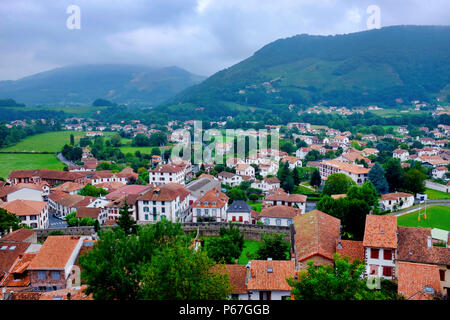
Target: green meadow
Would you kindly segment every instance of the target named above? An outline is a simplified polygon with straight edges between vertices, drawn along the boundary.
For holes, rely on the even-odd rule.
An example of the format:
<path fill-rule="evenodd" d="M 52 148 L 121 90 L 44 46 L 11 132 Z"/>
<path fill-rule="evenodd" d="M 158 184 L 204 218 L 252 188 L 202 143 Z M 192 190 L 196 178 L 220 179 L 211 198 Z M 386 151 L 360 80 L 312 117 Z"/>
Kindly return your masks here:
<path fill-rule="evenodd" d="M 57 159 L 56 155 L 52 154 L 0 154 L 0 176 L 6 179 L 10 172 L 10 171 L 15 170 L 40 169 L 62 170 L 64 165 Z"/>

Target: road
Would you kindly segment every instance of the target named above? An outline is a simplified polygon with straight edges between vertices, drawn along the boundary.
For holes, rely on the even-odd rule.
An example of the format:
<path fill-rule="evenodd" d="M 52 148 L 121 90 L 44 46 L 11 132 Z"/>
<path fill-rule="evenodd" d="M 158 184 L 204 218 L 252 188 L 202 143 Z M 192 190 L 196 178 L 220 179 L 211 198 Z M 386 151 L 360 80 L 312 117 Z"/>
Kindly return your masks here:
<path fill-rule="evenodd" d="M 49 228 L 66 228 L 68 225 L 64 220 L 54 217 L 53 214 L 49 213 L 48 215 L 49 219 Z"/>
<path fill-rule="evenodd" d="M 76 164 L 68 160 L 67 160 L 60 152 L 57 156 L 59 160 L 68 166 L 76 166 Z"/>

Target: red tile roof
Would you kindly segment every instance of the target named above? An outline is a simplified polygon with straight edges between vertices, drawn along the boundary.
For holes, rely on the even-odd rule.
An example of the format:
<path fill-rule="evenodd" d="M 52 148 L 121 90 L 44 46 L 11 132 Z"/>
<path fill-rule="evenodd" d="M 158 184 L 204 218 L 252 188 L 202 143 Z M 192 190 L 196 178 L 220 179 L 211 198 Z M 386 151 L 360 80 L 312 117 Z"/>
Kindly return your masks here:
<path fill-rule="evenodd" d="M 142 195 L 138 197 L 137 201 L 174 201 L 178 197 L 180 197 L 180 201 L 184 200 L 184 198 L 191 193 L 180 184 L 173 183 L 169 183 L 161 186 L 155 187 L 146 192 Z"/>
<path fill-rule="evenodd" d="M 197 207 L 218 208 L 223 208 L 227 203 L 229 199 L 227 195 L 215 189 L 212 189 L 206 193 L 201 197 L 195 201 L 193 202 L 192 207 Z M 215 205 L 212 204 L 215 203 Z"/>
<path fill-rule="evenodd" d="M 409 197 L 413 197 L 414 195 L 409 193 L 399 192 L 394 192 L 396 193 L 391 193 L 383 194 L 382 197 L 383 200 L 396 200 L 400 198 Z"/>
<path fill-rule="evenodd" d="M 325 213 L 318 210 L 314 210 L 294 218 L 296 252 L 298 261 L 302 262 L 315 255 L 319 255 L 332 261 L 333 256 L 336 251 L 336 242 L 340 233 L 340 220 Z"/>
<path fill-rule="evenodd" d="M 49 236 L 45 241 L 40 250 L 29 266 L 29 270 L 44 270 L 51 269 L 55 270 L 64 269 L 67 263 L 73 252 L 81 240 L 80 241 L 80 236 Z"/>
<path fill-rule="evenodd" d="M 345 257 L 350 257 L 349 261 L 352 262 L 356 259 L 360 260 L 361 262 L 364 261 L 364 247 L 362 241 L 345 240 L 341 240 L 341 243 L 342 249 L 341 249 L 337 247 L 336 252 L 339 253 L 342 258 Z M 337 244 L 335 245 L 338 245 L 338 241 Z"/>
<path fill-rule="evenodd" d="M 364 247 L 389 248 L 397 248 L 397 217 L 395 216 L 367 215 L 366 218 L 365 229 L 363 243 Z"/>
<path fill-rule="evenodd" d="M 403 295 L 406 299 L 410 298 L 410 300 L 432 300 L 434 295 L 424 292 L 424 287 L 428 286 L 433 288 L 435 293 L 441 293 L 441 286 L 438 266 L 434 265 L 421 264 L 399 261 L 397 273 L 398 275 L 398 294 Z"/>
<path fill-rule="evenodd" d="M 265 208 L 261 209 L 260 217 L 264 217 L 285 218 L 291 218 L 291 219 L 300 214 L 301 214 L 301 209 L 297 209 L 293 207 L 284 205 L 275 205 L 277 206 L 272 206 Z"/>
<path fill-rule="evenodd" d="M 101 208 L 95 208 L 81 207 L 77 209 L 76 214 L 76 218 L 81 218 L 86 217 L 94 219 L 98 219 L 98 217 L 101 211 Z"/>
<path fill-rule="evenodd" d="M 35 233 L 34 231 L 26 228 L 21 228 L 19 229 L 14 231 L 0 238 L 0 243 L 3 242 L 11 241 L 16 242 L 21 242 L 26 240 L 34 235 Z"/>
<path fill-rule="evenodd" d="M 10 213 L 12 213 L 18 216 L 37 215 L 41 214 L 41 213 L 45 208 L 47 206 L 47 202 L 42 201 L 26 200 L 13 200 L 15 201 L 5 203 L 0 205 L 0 207 L 4 209 Z"/>
<path fill-rule="evenodd" d="M 286 291 L 290 291 L 291 287 L 286 283 L 286 278 L 293 278 L 295 275 L 295 262 L 291 260 L 284 261 L 280 260 L 251 260 L 250 263 L 251 267 L 250 268 L 251 277 L 248 281 L 247 286 L 249 291 L 253 290 Z M 269 272 L 268 268 L 272 268 L 272 272 Z"/>
<path fill-rule="evenodd" d="M 241 265 L 227 264 L 225 266 L 229 274 L 229 280 L 232 287 L 233 287 L 232 294 L 240 294 L 247 293 L 246 276 L 246 267 L 245 265 Z"/>

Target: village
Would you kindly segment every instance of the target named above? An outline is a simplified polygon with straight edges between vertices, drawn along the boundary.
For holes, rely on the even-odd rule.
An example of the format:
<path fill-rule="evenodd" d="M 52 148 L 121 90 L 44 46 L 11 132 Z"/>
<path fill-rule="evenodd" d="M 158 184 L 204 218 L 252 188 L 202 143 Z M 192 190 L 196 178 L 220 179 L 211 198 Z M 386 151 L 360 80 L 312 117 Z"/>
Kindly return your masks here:
<path fill-rule="evenodd" d="M 12 300 L 33 300 L 92 299 L 92 295 L 82 293 L 87 284 L 77 281 L 78 257 L 93 248 L 98 239 L 97 231 L 117 228 L 124 207 L 133 221 L 140 226 L 152 225 L 161 221 L 169 221 L 198 232 L 232 224 L 247 232 L 266 233 L 280 232 L 285 234 L 290 245 L 289 259 L 277 260 L 270 257 L 265 260 L 250 259 L 244 264 L 226 264 L 233 290 L 228 298 L 243 300 L 284 300 L 293 298 L 293 291 L 285 278 L 295 278 L 297 273 L 307 268 L 307 261 L 313 261 L 314 266 L 333 265 L 335 254 L 364 262 L 363 279 L 385 279 L 394 281 L 398 285 L 397 294 L 405 299 L 442 299 L 450 293 L 450 231 L 438 228 L 401 226 L 397 223 L 403 214 L 415 211 L 419 220 L 425 221 L 427 204 L 448 205 L 446 200 L 429 199 L 425 189 L 447 194 L 450 187 L 448 170 L 450 163 L 450 125 L 439 124 L 436 128 L 420 127 L 421 136 L 412 136 L 406 126 L 399 126 L 384 135 L 354 133 L 308 123 L 290 122 L 285 125 L 265 125 L 264 129 L 280 136 L 282 150 L 269 148 L 246 151 L 243 157 L 236 157 L 234 142 L 226 140 L 215 145 L 215 154 L 223 156 L 224 162 L 220 164 L 207 162 L 193 163 L 190 158 L 170 157 L 163 151 L 148 157 L 148 168 L 136 170 L 129 166 L 108 170 L 103 169 L 114 162 L 95 158 L 89 145 L 81 147 L 81 159 L 62 170 L 35 169 L 11 171 L 4 181 L 0 181 L 0 208 L 20 219 L 20 225 L 27 228 L 5 230 L 0 239 L 0 298 Z M 194 121 L 170 121 L 164 131 L 151 128 L 136 120 L 129 124 L 111 124 L 91 123 L 81 118 L 68 118 L 63 128 L 82 132 L 85 139 L 104 138 L 106 132 L 125 132 L 131 138 L 164 133 L 170 146 L 186 144 L 194 130 Z M 370 204 L 362 225 L 357 226 L 353 235 L 360 234 L 360 239 L 348 238 L 349 223 L 322 209 L 327 207 L 324 197 L 333 201 L 354 200 L 349 188 L 364 188 L 370 184 L 375 189 L 376 201 Z M 389 163 L 402 173 L 405 183 L 397 188 L 390 175 Z M 226 119 L 208 124 L 219 130 L 226 127 Z M 348 186 L 343 189 L 338 180 L 343 176 Z M 383 170 L 379 162 L 388 164 Z M 100 191 L 91 195 L 89 190 Z M 10 125 L 26 125 L 17 122 Z M 253 138 L 262 138 L 258 133 Z"/>

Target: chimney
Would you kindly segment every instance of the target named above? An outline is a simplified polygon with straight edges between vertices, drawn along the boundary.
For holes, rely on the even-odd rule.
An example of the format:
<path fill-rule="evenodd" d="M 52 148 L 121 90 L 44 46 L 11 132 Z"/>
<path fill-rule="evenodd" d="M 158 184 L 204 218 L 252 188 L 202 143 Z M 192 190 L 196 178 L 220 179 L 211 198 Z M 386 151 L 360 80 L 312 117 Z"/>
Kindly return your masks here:
<path fill-rule="evenodd" d="M 251 279 L 251 261 L 249 261 L 246 266 L 246 275 L 245 282 L 246 286 L 248 284 L 248 280 Z"/>
<path fill-rule="evenodd" d="M 428 249 L 432 249 L 433 248 L 432 243 L 432 238 L 429 236 L 428 235 L 427 241 L 427 245 Z"/>

